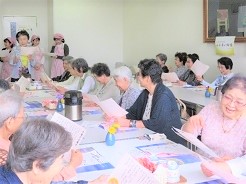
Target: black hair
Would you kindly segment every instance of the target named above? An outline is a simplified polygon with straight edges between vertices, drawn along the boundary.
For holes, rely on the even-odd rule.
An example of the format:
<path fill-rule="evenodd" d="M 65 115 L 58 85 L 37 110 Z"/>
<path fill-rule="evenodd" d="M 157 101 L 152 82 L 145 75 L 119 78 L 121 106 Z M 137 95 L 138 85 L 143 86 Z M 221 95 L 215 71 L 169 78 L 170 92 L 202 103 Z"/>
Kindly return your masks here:
<path fill-rule="evenodd" d="M 91 73 L 92 73 L 99 77 L 103 75 L 103 74 L 107 76 L 110 76 L 110 70 L 108 66 L 106 64 L 102 63 L 96 63 L 98 64 L 94 64 L 91 69 Z"/>
<path fill-rule="evenodd" d="M 14 43 L 11 43 L 11 42 L 7 37 L 6 39 L 5 37 L 4 42 L 8 42 L 11 44 L 11 48 L 15 47 L 14 46 Z"/>
<path fill-rule="evenodd" d="M 26 30 L 22 30 L 18 32 L 17 31 L 16 38 L 16 39 L 19 43 L 18 38 L 22 35 L 23 36 L 27 36 L 27 37 L 29 41 L 30 36 L 29 38 L 29 34 Z"/>
<path fill-rule="evenodd" d="M 228 90 L 236 88 L 237 89 L 241 89 L 245 94 L 246 92 L 246 76 L 241 74 L 237 74 L 235 75 L 226 82 L 223 86 L 221 91 L 223 95 L 227 90 Z"/>
<path fill-rule="evenodd" d="M 184 66 L 187 60 L 187 53 L 186 52 L 182 52 L 181 54 L 181 52 L 177 52 L 175 55 L 175 57 L 178 57 L 181 63 L 182 61 Z"/>
<path fill-rule="evenodd" d="M 80 74 L 82 72 L 85 73 L 89 70 L 89 67 L 85 59 L 81 58 L 79 58 L 75 59 L 72 63 L 72 68 L 75 69 L 75 67 Z"/>
<path fill-rule="evenodd" d="M 222 58 L 218 59 L 218 63 L 220 63 L 220 64 L 225 66 L 226 69 L 230 69 L 230 71 L 233 67 L 233 63 L 231 59 L 227 57 L 220 57 Z"/>
<path fill-rule="evenodd" d="M 196 60 L 199 60 L 199 58 L 198 54 L 194 53 L 192 54 L 188 54 L 187 57 L 189 57 L 192 61 L 194 64 Z"/>
<path fill-rule="evenodd" d="M 62 39 L 61 42 L 64 43 L 65 43 L 65 39 Z M 57 38 L 53 38 L 54 42 Z"/>
<path fill-rule="evenodd" d="M 144 59 L 139 62 L 138 67 L 139 68 L 141 73 L 143 77 L 150 76 L 151 80 L 154 84 L 161 82 L 161 77 L 162 71 L 161 67 L 158 62 L 154 59 Z"/>
<path fill-rule="evenodd" d="M 157 54 L 156 57 L 158 57 L 161 61 L 165 62 L 163 63 L 165 64 L 167 60 L 167 56 L 165 54 L 161 53 Z"/>

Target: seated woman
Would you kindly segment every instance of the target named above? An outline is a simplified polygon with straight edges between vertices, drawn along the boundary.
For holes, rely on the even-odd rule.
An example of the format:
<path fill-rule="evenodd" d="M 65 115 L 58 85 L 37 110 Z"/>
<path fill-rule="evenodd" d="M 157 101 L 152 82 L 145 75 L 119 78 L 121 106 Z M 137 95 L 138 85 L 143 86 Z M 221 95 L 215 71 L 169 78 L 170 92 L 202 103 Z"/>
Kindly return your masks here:
<path fill-rule="evenodd" d="M 68 80 L 71 75 L 69 71 L 69 63 L 71 63 L 73 59 L 73 57 L 71 56 L 65 56 L 62 58 L 63 62 L 64 71 L 62 75 L 52 78 L 53 81 L 62 82 Z"/>
<path fill-rule="evenodd" d="M 94 76 L 96 80 L 100 83 L 93 92 L 90 93 L 93 94 L 97 96 L 101 101 L 104 100 L 111 98 L 118 103 L 119 101 L 120 95 L 120 91 L 116 85 L 114 80 L 110 75 L 110 70 L 108 66 L 106 64 L 102 63 L 97 63 L 96 65 L 95 63 L 91 69 L 91 72 Z"/>
<path fill-rule="evenodd" d="M 29 122 L 23 123 L 21 127 L 14 135 L 12 140 L 6 165 L 0 167 L 0 183 L 12 183 L 16 184 L 39 183 L 50 183 L 55 176 L 60 173 L 64 166 L 64 162 L 63 157 L 65 153 L 69 151 L 72 145 L 72 138 L 71 134 L 64 129 L 64 128 L 57 124 L 44 119 L 37 119 Z M 84 181 L 72 182 L 80 184 L 102 182 L 103 177 L 91 182 Z M 61 183 L 67 183 L 66 181 Z"/>
<path fill-rule="evenodd" d="M 168 67 L 165 65 L 167 60 L 167 56 L 165 54 L 161 53 L 160 53 L 156 55 L 156 60 L 160 65 L 162 69 L 162 70 L 164 73 L 168 73 L 169 71 Z"/>
<path fill-rule="evenodd" d="M 186 65 L 188 69 L 179 79 L 180 79 L 179 84 L 184 85 L 184 84 L 188 84 L 193 86 L 197 86 L 200 85 L 200 80 L 199 82 L 196 78 L 196 75 L 194 73 L 191 69 L 192 65 L 194 64 L 196 60 L 199 60 L 199 56 L 198 55 L 194 53 L 195 54 L 188 54 L 186 64 L 184 65 Z"/>
<path fill-rule="evenodd" d="M 184 51 L 183 53 L 177 52 L 175 55 L 175 64 L 177 68 L 176 68 L 174 72 L 176 73 L 179 79 L 181 78 L 188 69 L 185 65 L 185 64 L 187 60 L 187 55 Z"/>
<path fill-rule="evenodd" d="M 182 130 L 192 133 L 196 136 L 201 135 L 201 141 L 211 149 L 219 156 L 223 158 L 230 159 L 236 158 L 244 155 L 246 151 L 246 100 L 246 76 L 236 75 L 228 80 L 225 84 L 222 89 L 222 98 L 220 102 L 214 102 L 206 106 L 201 110 L 199 114 L 194 116 L 190 118 L 188 122 L 183 125 Z"/>
<path fill-rule="evenodd" d="M 132 85 L 132 73 L 130 69 L 126 66 L 122 66 L 120 67 L 115 69 L 113 75 L 116 85 L 120 90 L 122 92 L 119 104 L 122 108 L 127 109 L 129 109 L 134 103 L 138 97 L 141 91 L 137 88 Z"/>
<path fill-rule="evenodd" d="M 10 143 L 10 138 L 19 128 L 22 124 L 24 120 L 25 115 L 24 112 L 23 100 L 19 93 L 15 91 L 11 90 L 7 90 L 7 91 L 0 93 L 0 145 L 0 149 L 4 149 L 8 153 L 11 142 Z M 76 174 L 75 170 L 77 166 L 81 164 L 82 160 L 82 153 L 78 151 L 72 151 L 70 163 L 56 176 L 55 180 L 58 181 L 68 179 L 75 176 Z"/>
<path fill-rule="evenodd" d="M 144 89 L 133 105 L 127 110 L 128 114 L 123 118 L 119 118 L 118 121 L 121 126 L 128 127 L 134 127 L 143 128 L 145 127 L 155 132 L 160 133 L 164 133 L 167 137 L 169 139 L 177 143 L 183 143 L 183 140 L 172 131 L 172 127 L 181 128 L 181 122 L 178 108 L 175 97 L 168 87 L 162 84 L 161 76 L 162 70 L 159 64 L 153 59 L 143 59 L 138 65 L 139 69 L 138 78 L 140 84 Z"/>
<path fill-rule="evenodd" d="M 63 93 L 68 90 L 79 90 L 83 93 L 87 93 L 91 92 L 95 89 L 96 85 L 96 82 L 93 76 L 92 77 L 89 71 L 89 67 L 86 61 L 82 58 L 77 58 L 72 62 L 70 63 L 69 70 L 72 75 L 73 75 L 74 79 L 72 83 L 68 84 L 69 83 L 63 84 L 60 83 L 56 84 L 60 87 L 57 87 L 59 92 Z"/>
<path fill-rule="evenodd" d="M 221 74 L 221 75 L 218 76 L 211 84 L 205 81 L 202 76 L 196 76 L 197 80 L 201 82 L 202 85 L 207 87 L 208 86 L 214 89 L 219 86 L 224 85 L 226 81 L 230 79 L 234 75 L 231 70 L 232 70 L 233 66 L 233 63 L 231 59 L 227 57 L 223 57 L 219 59 L 218 60 L 218 68 Z"/>

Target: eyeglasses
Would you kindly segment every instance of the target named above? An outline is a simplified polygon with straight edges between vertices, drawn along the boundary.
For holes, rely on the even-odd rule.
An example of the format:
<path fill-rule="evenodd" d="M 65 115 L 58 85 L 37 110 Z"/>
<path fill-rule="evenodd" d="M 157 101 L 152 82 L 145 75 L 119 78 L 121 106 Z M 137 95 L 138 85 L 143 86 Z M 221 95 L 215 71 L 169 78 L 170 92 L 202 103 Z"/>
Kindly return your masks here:
<path fill-rule="evenodd" d="M 228 95 L 223 95 L 223 97 L 222 97 L 225 103 L 226 101 L 227 104 L 230 103 L 234 102 L 235 106 L 240 108 L 245 106 L 246 104 L 245 102 L 239 101 L 234 99 Z"/>

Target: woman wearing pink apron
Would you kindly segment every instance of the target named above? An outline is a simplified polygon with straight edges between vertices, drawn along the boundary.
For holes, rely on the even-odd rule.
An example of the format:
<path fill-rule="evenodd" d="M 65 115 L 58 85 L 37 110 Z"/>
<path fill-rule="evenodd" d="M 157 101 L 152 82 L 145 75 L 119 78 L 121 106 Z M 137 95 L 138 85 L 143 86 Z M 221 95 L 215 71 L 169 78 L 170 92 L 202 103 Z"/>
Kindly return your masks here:
<path fill-rule="evenodd" d="M 1 49 L 4 50 L 6 50 L 8 52 L 6 56 L 0 58 L 1 62 L 3 62 L 1 73 L 1 74 L 0 78 L 2 79 L 6 79 L 10 77 L 12 72 L 12 67 L 13 69 L 12 64 L 11 66 L 9 62 L 10 56 L 10 54 L 15 43 L 14 39 L 13 39 L 9 37 L 7 38 L 5 38 L 4 41 L 5 48 Z"/>
<path fill-rule="evenodd" d="M 36 47 L 34 54 L 34 58 L 35 64 L 33 68 L 31 73 L 32 79 L 36 80 L 34 81 L 39 81 L 43 72 L 44 72 L 44 63 L 45 59 L 43 54 L 43 50 L 41 49 L 39 45 L 40 43 L 40 37 L 37 35 L 33 35 L 31 39 L 32 43 L 32 46 Z"/>
<path fill-rule="evenodd" d="M 51 78 L 53 78 L 62 75 L 62 74 L 64 71 L 63 64 L 63 60 L 61 59 L 65 56 L 69 55 L 69 48 L 67 44 L 64 44 L 65 40 L 63 35 L 59 33 L 56 33 L 54 36 L 55 45 L 53 47 L 52 45 L 51 53 L 53 53 L 56 55 L 52 57 L 54 58 L 53 59 L 51 69 Z"/>

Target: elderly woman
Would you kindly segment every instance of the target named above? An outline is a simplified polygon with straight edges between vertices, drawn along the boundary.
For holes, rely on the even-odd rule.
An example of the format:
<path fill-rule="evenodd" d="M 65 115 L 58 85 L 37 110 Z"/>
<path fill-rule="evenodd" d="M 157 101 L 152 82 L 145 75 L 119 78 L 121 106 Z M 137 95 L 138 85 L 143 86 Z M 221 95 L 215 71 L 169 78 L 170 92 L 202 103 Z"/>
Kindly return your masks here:
<path fill-rule="evenodd" d="M 123 118 L 119 118 L 118 120 L 121 126 L 130 127 L 147 128 L 155 132 L 160 133 L 164 133 L 167 137 L 169 139 L 180 144 L 183 140 L 172 131 L 171 127 L 181 128 L 181 122 L 178 108 L 175 97 L 170 90 L 166 86 L 162 84 L 161 76 L 162 70 L 159 64 L 153 59 L 143 59 L 138 65 L 139 69 L 138 78 L 140 85 L 145 88 L 137 99 L 135 103 L 127 110 L 128 114 Z"/>
<path fill-rule="evenodd" d="M 132 80 L 132 73 L 130 69 L 126 66 L 122 66 L 120 67 L 115 69 L 113 75 L 116 85 L 120 90 L 122 92 L 121 97 L 119 104 L 122 108 L 127 109 L 129 109 L 134 103 L 138 97 L 141 91 L 137 88 L 133 86 L 131 82 Z"/>
<path fill-rule="evenodd" d="M 192 65 L 194 64 L 196 60 L 199 60 L 199 56 L 195 53 L 191 54 L 188 54 L 186 64 L 184 65 L 186 65 L 188 69 L 179 79 L 180 79 L 179 84 L 183 85 L 186 84 L 194 86 L 196 86 L 200 85 L 200 80 L 199 82 L 196 78 L 196 75 L 194 73 L 191 69 Z"/>
<path fill-rule="evenodd" d="M 23 123 L 20 129 L 14 134 L 10 148 L 6 165 L 0 167 L 0 183 L 13 183 L 18 184 L 25 183 L 23 184 L 34 183 L 50 183 L 55 176 L 60 173 L 64 165 L 63 157 L 66 152 L 69 151 L 72 145 L 72 138 L 71 134 L 62 127 L 54 122 L 50 122 L 44 119 L 37 119 L 30 122 Z M 84 181 L 72 182 L 74 183 L 83 184 L 88 182 Z M 97 180 L 88 183 L 100 182 L 101 177 Z"/>
<path fill-rule="evenodd" d="M 69 63 L 70 63 L 72 62 L 74 58 L 71 56 L 65 56 L 62 58 L 63 62 L 64 71 L 62 75 L 52 78 L 53 81 L 62 82 L 68 80 L 71 76 L 70 72 L 69 71 Z"/>
<path fill-rule="evenodd" d="M 89 71 L 89 67 L 85 59 L 81 58 L 77 58 L 72 62 L 70 64 L 69 70 L 73 76 L 74 78 L 73 82 L 69 84 L 68 83 L 64 84 L 66 82 L 63 82 L 63 84 L 59 83 L 58 82 L 59 87 L 57 87 L 60 92 L 63 93 L 68 90 L 79 90 L 83 93 L 87 93 L 91 92 L 95 89 L 96 85 L 96 81 L 95 81 L 94 77 L 92 77 Z"/>
<path fill-rule="evenodd" d="M 10 142 L 10 138 L 19 128 L 23 122 L 25 116 L 24 112 L 24 108 L 22 98 L 19 93 L 16 92 L 12 90 L 7 90 L 7 91 L 0 93 L 0 145 L 0 149 L 4 149 L 7 153 L 9 150 Z M 55 180 L 62 180 L 70 178 L 76 175 L 75 168 L 76 170 L 77 166 L 81 164 L 82 160 L 82 156 L 81 152 L 77 151 L 72 151 L 70 163 L 56 176 Z M 4 157 L 1 159 L 5 160 Z M 4 161 L 1 162 L 4 163 Z"/>
<path fill-rule="evenodd" d="M 165 55 L 166 54 L 160 53 L 156 55 L 156 60 L 160 65 L 162 69 L 162 70 L 164 73 L 168 73 L 169 71 L 168 67 L 166 66 L 167 56 Z"/>
<path fill-rule="evenodd" d="M 197 80 L 201 82 L 202 85 L 207 87 L 208 86 L 214 89 L 219 86 L 222 85 L 224 85 L 226 81 L 233 77 L 234 73 L 232 73 L 233 63 L 231 59 L 227 57 L 223 57 L 219 59 L 218 60 L 218 68 L 221 74 L 221 75 L 218 76 L 211 84 L 203 80 L 202 76 L 196 76 Z"/>
<path fill-rule="evenodd" d="M 3 79 L 0 79 L 0 93 L 5 91 L 9 89 L 10 89 L 10 85 L 9 82 Z"/>
<path fill-rule="evenodd" d="M 116 85 L 114 80 L 110 75 L 110 70 L 108 66 L 106 64 L 102 63 L 97 63 L 96 65 L 95 63 L 91 69 L 91 72 L 94 76 L 96 80 L 100 83 L 97 87 L 92 93 L 93 94 L 97 96 L 100 100 L 105 100 L 111 98 L 115 101 L 118 102 L 119 102 L 120 95 L 120 91 Z"/>
<path fill-rule="evenodd" d="M 221 102 L 215 102 L 208 105 L 204 107 L 198 115 L 191 117 L 189 121 L 185 124 L 184 124 L 182 129 L 195 135 L 196 136 L 201 135 L 201 141 L 221 157 L 228 159 L 239 157 L 244 155 L 246 151 L 246 98 L 246 76 L 237 75 L 228 80 L 225 84 L 222 89 L 222 97 Z"/>
<path fill-rule="evenodd" d="M 180 53 L 182 52 L 177 52 L 175 55 L 175 64 L 177 68 L 176 68 L 174 72 L 176 73 L 179 79 L 181 78 L 188 69 L 185 65 L 185 64 L 187 60 L 187 53 L 184 52 Z"/>

